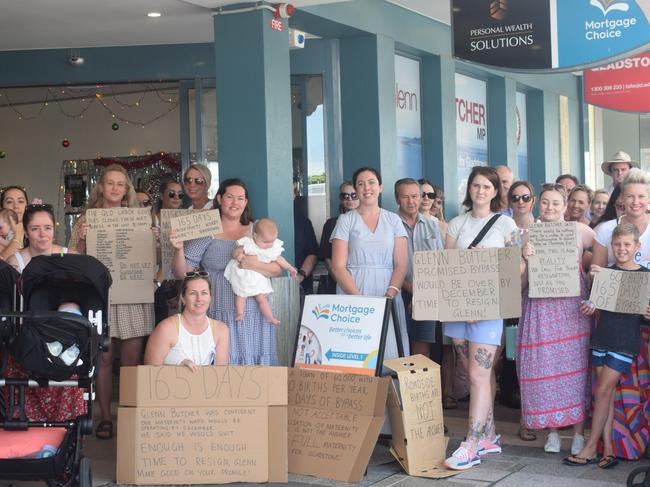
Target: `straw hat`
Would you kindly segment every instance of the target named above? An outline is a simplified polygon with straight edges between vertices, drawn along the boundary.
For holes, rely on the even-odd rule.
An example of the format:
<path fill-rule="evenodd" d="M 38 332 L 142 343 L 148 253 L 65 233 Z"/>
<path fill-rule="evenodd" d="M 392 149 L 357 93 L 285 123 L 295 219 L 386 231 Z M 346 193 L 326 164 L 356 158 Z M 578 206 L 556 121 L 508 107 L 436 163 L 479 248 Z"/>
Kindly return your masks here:
<path fill-rule="evenodd" d="M 627 153 L 623 151 L 618 151 L 612 156 L 610 160 L 605 161 L 601 164 L 601 168 L 604 173 L 611 176 L 611 165 L 619 163 L 625 163 L 629 164 L 630 168 L 640 168 L 639 163 L 631 160 L 631 156 Z"/>

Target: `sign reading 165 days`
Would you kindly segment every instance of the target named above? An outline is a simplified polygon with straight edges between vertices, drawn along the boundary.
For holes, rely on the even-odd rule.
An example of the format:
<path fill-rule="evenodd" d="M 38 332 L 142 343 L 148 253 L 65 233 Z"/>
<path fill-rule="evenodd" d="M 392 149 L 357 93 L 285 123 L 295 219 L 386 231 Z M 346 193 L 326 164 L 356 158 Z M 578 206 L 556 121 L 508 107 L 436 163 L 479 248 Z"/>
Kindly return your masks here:
<path fill-rule="evenodd" d="M 87 222 L 89 226 L 87 237 L 87 253 L 94 256 L 109 269 L 113 282 L 110 291 L 110 304 L 153 303 L 153 285 L 155 262 L 153 235 L 151 229 L 151 212 L 145 208 L 112 208 L 110 209 L 89 209 L 86 214 Z"/>
<path fill-rule="evenodd" d="M 597 309 L 629 314 L 645 314 L 650 299 L 650 272 L 638 271 L 624 271 L 605 268 L 596 273 L 591 292 L 590 299 L 595 305 Z"/>

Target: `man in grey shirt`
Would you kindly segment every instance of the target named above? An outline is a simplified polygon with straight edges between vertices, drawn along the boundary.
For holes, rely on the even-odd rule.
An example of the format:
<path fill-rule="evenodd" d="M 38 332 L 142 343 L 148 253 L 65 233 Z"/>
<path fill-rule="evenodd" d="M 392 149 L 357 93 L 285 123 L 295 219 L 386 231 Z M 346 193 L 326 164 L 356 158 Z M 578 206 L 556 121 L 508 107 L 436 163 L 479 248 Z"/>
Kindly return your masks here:
<path fill-rule="evenodd" d="M 444 248 L 437 222 L 432 218 L 419 212 L 422 197 L 420 185 L 413 178 L 399 179 L 395 184 L 395 196 L 399 209 L 399 214 L 406 230 L 408 239 L 408 267 L 402 290 L 404 302 L 406 309 L 408 334 L 411 344 L 411 354 L 422 354 L 429 357 L 431 344 L 435 342 L 435 321 L 414 321 L 411 317 L 410 305 L 412 297 L 413 265 L 413 256 L 415 251 L 436 250 Z"/>

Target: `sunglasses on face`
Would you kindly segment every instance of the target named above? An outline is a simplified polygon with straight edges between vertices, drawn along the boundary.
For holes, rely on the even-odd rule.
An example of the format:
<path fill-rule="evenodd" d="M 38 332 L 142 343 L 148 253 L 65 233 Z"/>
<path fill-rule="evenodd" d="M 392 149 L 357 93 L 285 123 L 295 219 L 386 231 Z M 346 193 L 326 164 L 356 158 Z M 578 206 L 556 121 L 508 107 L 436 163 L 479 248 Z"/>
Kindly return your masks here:
<path fill-rule="evenodd" d="M 423 192 L 422 194 L 422 198 L 427 198 L 431 200 L 437 199 L 436 198 L 436 193 L 434 192 Z"/>
<path fill-rule="evenodd" d="M 184 276 L 186 278 L 203 277 L 207 277 L 209 276 L 209 272 L 205 271 L 189 271 L 191 272 L 186 272 Z"/>
<path fill-rule="evenodd" d="M 353 200 L 353 201 L 358 199 L 358 196 L 356 192 L 346 193 L 348 192 L 342 192 L 338 195 L 340 199 L 345 201 L 349 200 Z"/>
<path fill-rule="evenodd" d="M 195 183 L 193 184 L 201 185 L 205 184 L 205 179 L 201 178 L 194 178 L 188 177 L 184 178 L 184 184 L 190 184 Z"/>
<path fill-rule="evenodd" d="M 181 199 L 184 197 L 184 193 L 181 191 L 178 192 L 174 191 L 169 191 L 167 194 L 167 196 L 171 199 Z"/>
<path fill-rule="evenodd" d="M 512 195 L 510 198 L 511 202 L 516 203 L 520 201 L 522 201 L 526 203 L 530 202 L 532 200 L 532 196 L 528 194 L 524 194 L 526 195 Z"/>
<path fill-rule="evenodd" d="M 53 206 L 50 204 L 30 204 L 25 207 L 29 210 L 53 210 Z"/>

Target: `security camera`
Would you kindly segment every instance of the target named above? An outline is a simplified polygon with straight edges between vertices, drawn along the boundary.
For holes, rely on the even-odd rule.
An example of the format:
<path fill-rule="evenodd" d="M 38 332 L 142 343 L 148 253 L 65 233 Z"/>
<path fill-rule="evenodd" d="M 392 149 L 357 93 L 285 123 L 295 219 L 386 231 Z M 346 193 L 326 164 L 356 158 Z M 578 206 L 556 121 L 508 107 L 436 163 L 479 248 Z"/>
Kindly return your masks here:
<path fill-rule="evenodd" d="M 70 65 L 75 66 L 81 66 L 84 64 L 85 60 L 83 57 L 79 56 L 73 56 L 75 55 L 68 57 L 68 61 Z"/>
<path fill-rule="evenodd" d="M 289 29 L 289 39 L 290 47 L 297 48 L 305 48 L 306 36 L 304 32 L 294 29 Z"/>

